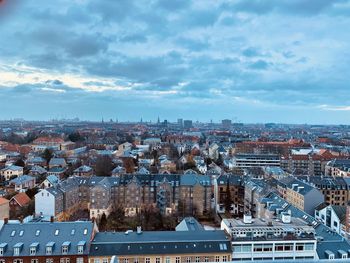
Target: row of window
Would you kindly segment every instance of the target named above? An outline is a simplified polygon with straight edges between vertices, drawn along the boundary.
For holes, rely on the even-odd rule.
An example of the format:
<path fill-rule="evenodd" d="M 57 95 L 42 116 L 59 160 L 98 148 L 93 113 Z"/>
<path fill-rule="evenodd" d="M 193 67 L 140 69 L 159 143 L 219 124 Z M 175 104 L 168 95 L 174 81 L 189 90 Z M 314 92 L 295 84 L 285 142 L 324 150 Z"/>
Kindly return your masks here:
<path fill-rule="evenodd" d="M 60 258 L 60 263 L 71 263 L 70 260 L 70 258 Z M 53 263 L 54 261 L 54 259 L 52 258 L 47 258 L 45 261 L 45 263 Z M 15 259 L 11 262 L 16 263 L 23 263 L 23 259 Z M 76 263 L 84 263 L 84 259 L 82 258 L 76 258 Z M 31 263 L 37 263 L 41 262 L 44 263 L 44 261 L 39 261 L 39 259 L 31 259 Z M 8 263 L 11 261 L 7 261 L 3 259 L 0 259 L 0 263 Z M 108 261 L 104 262 L 102 263 L 108 263 Z"/>
<path fill-rule="evenodd" d="M 253 248 L 254 253 L 255 252 L 268 252 L 273 251 L 273 244 L 255 244 Z M 315 248 L 313 243 L 298 243 L 296 244 L 295 245 L 295 250 L 298 251 L 311 251 Z M 246 245 L 234 245 L 233 248 L 233 252 L 235 253 L 246 252 L 250 252 L 252 251 L 252 247 L 251 243 Z M 277 251 L 293 251 L 294 249 L 294 245 L 292 244 L 275 244 L 274 246 L 274 250 Z"/>
<path fill-rule="evenodd" d="M 196 263 L 203 262 L 203 258 L 202 260 L 199 256 L 195 256 L 193 262 L 192 257 L 186 257 L 185 260 L 186 263 Z M 127 258 L 125 258 L 120 261 L 123 263 L 138 263 L 140 262 L 139 258 L 135 258 L 131 259 Z M 222 256 L 222 258 L 219 257 L 221 256 L 215 256 L 215 262 L 226 262 L 230 260 L 231 259 L 227 256 Z M 154 263 L 162 263 L 162 259 L 160 257 L 156 257 Z M 172 261 L 170 257 L 166 257 L 164 263 L 172 263 Z M 175 262 L 173 263 L 181 263 L 181 258 L 179 257 L 175 257 Z M 151 258 L 147 257 L 146 257 L 144 262 L 147 263 L 151 263 Z M 95 258 L 93 262 L 94 263 L 101 263 L 101 260 L 99 258 Z M 205 258 L 204 256 L 204 262 L 209 262 L 211 261 L 207 255 Z M 102 258 L 102 263 L 108 263 L 108 259 L 106 258 Z"/>

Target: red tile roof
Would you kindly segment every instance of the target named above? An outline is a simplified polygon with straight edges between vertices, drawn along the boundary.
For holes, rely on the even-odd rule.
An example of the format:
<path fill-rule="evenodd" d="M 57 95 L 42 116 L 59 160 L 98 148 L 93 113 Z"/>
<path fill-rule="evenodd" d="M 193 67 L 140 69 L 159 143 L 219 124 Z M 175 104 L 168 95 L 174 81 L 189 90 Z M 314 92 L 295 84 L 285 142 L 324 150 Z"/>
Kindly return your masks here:
<path fill-rule="evenodd" d="M 5 204 L 9 202 L 10 201 L 2 197 L 0 197 L 0 205 L 1 205 Z"/>
<path fill-rule="evenodd" d="M 22 207 L 28 204 L 31 200 L 27 194 L 25 193 L 18 193 L 18 194 L 14 196 L 11 200 L 14 199 L 18 204 L 19 205 Z"/>

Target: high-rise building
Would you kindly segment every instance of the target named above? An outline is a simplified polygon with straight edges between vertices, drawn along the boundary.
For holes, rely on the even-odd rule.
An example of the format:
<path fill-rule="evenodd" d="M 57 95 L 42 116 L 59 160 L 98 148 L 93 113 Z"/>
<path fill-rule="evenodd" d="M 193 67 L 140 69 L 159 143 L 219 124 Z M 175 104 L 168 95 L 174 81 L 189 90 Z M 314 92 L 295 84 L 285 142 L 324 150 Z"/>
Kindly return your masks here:
<path fill-rule="evenodd" d="M 183 126 L 183 120 L 184 119 L 180 118 L 177 120 L 178 126 L 182 128 Z"/>
<path fill-rule="evenodd" d="M 192 120 L 185 120 L 183 121 L 184 127 L 185 129 L 189 129 L 193 127 L 192 122 Z"/>
<path fill-rule="evenodd" d="M 232 121 L 228 119 L 224 119 L 223 121 L 222 119 L 222 124 L 223 128 L 227 128 L 227 129 L 231 128 L 232 124 Z"/>

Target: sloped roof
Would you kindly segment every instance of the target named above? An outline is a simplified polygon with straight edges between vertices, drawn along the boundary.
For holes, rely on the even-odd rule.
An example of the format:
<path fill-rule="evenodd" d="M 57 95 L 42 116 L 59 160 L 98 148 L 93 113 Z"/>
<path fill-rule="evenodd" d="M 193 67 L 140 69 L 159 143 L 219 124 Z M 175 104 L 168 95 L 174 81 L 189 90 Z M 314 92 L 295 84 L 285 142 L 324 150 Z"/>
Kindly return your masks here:
<path fill-rule="evenodd" d="M 13 198 L 12 196 L 11 200 L 14 199 L 18 204 L 19 205 L 22 207 L 28 204 L 31 200 L 27 194 L 25 193 L 20 193 L 16 194 Z"/>

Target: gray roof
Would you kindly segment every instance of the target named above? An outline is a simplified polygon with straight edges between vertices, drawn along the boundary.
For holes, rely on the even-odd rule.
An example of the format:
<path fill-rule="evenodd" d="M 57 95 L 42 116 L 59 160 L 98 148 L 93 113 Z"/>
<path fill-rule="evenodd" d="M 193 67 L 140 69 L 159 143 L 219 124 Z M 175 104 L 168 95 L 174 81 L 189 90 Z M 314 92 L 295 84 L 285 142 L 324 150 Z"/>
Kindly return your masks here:
<path fill-rule="evenodd" d="M 35 178 L 31 176 L 27 175 L 24 175 L 20 176 L 16 178 L 11 180 L 10 183 L 11 184 L 19 185 L 24 183 L 27 182 L 34 180 L 35 180 Z"/>
<path fill-rule="evenodd" d="M 37 222 L 35 223 L 13 224 L 5 224 L 0 231 L 0 237 L 1 243 L 6 243 L 7 247 L 4 253 L 4 256 L 13 256 L 14 252 L 13 249 L 16 244 L 20 242 L 23 243 L 19 256 L 30 256 L 29 252 L 30 246 L 34 243 L 38 243 L 36 255 L 43 256 L 46 254 L 46 247 L 49 243 L 54 244 L 52 251 L 52 255 L 62 255 L 61 250 L 61 246 L 66 242 L 70 242 L 70 246 L 67 255 L 73 255 L 78 254 L 78 243 L 83 241 L 88 243 L 92 236 L 93 228 L 93 222 Z M 89 247 L 85 245 L 83 254 L 88 254 Z"/>
<path fill-rule="evenodd" d="M 185 217 L 176 227 L 176 231 L 203 231 L 204 229 L 204 227 L 193 217 Z"/>
<path fill-rule="evenodd" d="M 126 234 L 125 233 L 111 232 L 97 233 L 92 242 L 90 253 L 91 256 L 110 255 L 144 255 L 165 254 L 210 253 L 218 252 L 225 253 L 231 253 L 231 243 L 223 231 L 151 231 L 149 232 L 143 232 L 140 234 L 134 232 Z"/>

